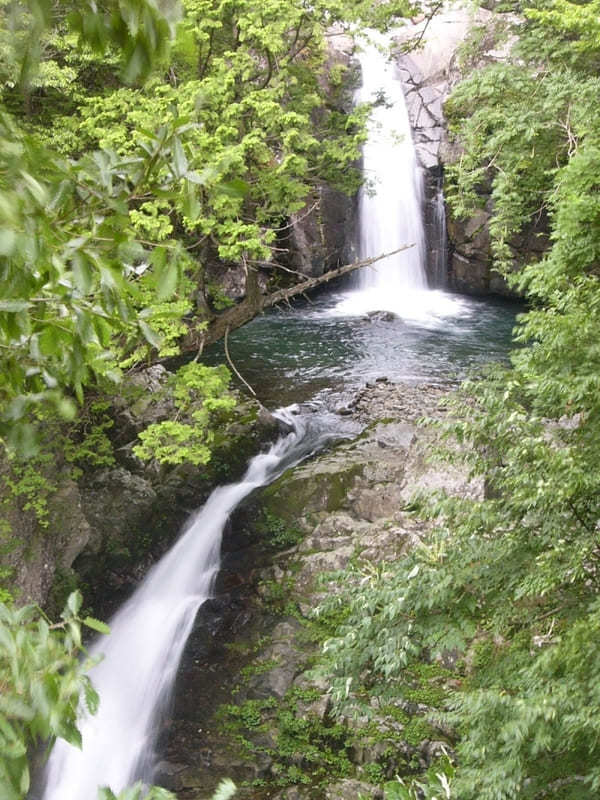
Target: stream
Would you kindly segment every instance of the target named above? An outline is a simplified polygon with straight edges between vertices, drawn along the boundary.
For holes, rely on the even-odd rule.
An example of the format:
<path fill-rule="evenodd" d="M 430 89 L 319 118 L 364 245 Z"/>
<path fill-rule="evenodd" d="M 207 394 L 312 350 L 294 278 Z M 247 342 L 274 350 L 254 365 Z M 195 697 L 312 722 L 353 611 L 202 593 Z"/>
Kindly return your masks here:
<path fill-rule="evenodd" d="M 425 249 L 422 218 L 422 177 L 415 158 L 401 86 L 392 67 L 375 47 L 366 47 L 360 56 L 363 73 L 362 100 L 384 95 L 375 108 L 363 157 L 369 185 L 360 198 L 360 257 L 365 258 L 411 244 L 407 250 L 362 272 L 355 280 L 294 307 L 265 314 L 228 337 L 232 360 L 265 405 L 271 408 L 305 403 L 298 414 L 285 409 L 278 412 L 291 430 L 267 451 L 253 458 L 242 481 L 215 490 L 203 508 L 194 514 L 171 550 L 156 564 L 137 590 L 110 622 L 112 633 L 96 642 L 91 652 L 104 654 L 104 660 L 90 672 L 101 698 L 99 714 L 92 718 L 82 710 L 82 752 L 62 742 L 55 747 L 46 770 L 42 800 L 94 800 L 98 784 L 108 784 L 116 794 L 135 779 L 152 780 L 157 760 L 156 745 L 161 715 L 171 695 L 181 656 L 198 608 L 212 595 L 223 529 L 231 512 L 253 490 L 272 481 L 286 469 L 318 451 L 328 440 L 357 433 L 348 421 L 332 412 L 343 406 L 360 386 L 382 376 L 393 382 L 446 384 L 455 382 L 490 360 L 505 359 L 518 306 L 498 300 L 477 300 L 427 288 L 423 265 Z M 215 346 L 206 359 L 214 364 L 225 360 L 221 348 Z"/>

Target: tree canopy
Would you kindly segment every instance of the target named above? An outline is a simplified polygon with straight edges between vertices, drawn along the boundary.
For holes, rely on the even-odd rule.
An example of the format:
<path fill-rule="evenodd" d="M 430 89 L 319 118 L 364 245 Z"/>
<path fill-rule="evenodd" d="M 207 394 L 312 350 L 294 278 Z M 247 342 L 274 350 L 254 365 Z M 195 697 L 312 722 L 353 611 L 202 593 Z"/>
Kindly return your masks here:
<path fill-rule="evenodd" d="M 363 137 L 364 110 L 345 111 L 330 89 L 341 83 L 339 65 L 326 80 L 329 38 L 355 25 L 384 24 L 408 6 L 395 0 L 372 7 L 366 1 L 322 0 L 313 3 L 185 0 L 181 5 L 151 0 L 87 5 L 7 0 L 1 5 L 0 116 L 0 349 L 3 375 L 0 391 L 0 435 L 21 453 L 34 447 L 33 413 L 54 413 L 73 419 L 86 387 L 119 383 L 122 372 L 149 357 L 175 355 L 178 340 L 189 327 L 206 325 L 207 301 L 219 306 L 221 290 L 204 279 L 208 260 L 244 265 L 248 293 L 256 291 L 257 271 L 263 266 L 272 270 L 278 230 L 321 180 L 353 192 L 360 179 L 353 166 Z"/>
<path fill-rule="evenodd" d="M 204 279 L 207 261 L 242 264 L 247 275 L 247 291 L 255 291 L 259 267 L 273 268 L 278 230 L 322 180 L 351 193 L 361 180 L 354 167 L 364 133 L 365 109 L 348 110 L 336 96 L 344 68 L 329 63 L 328 39 L 358 25 L 386 26 L 392 17 L 409 9 L 405 0 L 389 0 L 374 7 L 366 0 L 317 0 L 313 2 L 228 0 L 123 0 L 98 3 L 43 0 L 0 0 L 0 439 L 11 454 L 26 458 L 38 449 L 40 426 L 50 440 L 56 420 L 77 425 L 86 394 L 115 394 L 123 373 L 151 360 L 176 355 L 181 335 L 206 324 L 208 301 L 216 308 L 227 299 Z M 1 679 L 0 721 L 2 797 L 21 798 L 29 791 L 29 747 L 58 736 L 78 744 L 77 711 L 82 698 L 92 712 L 98 700 L 85 675 L 80 623 L 102 630 L 101 622 L 77 617 L 82 598 L 73 594 L 59 624 L 53 625 L 33 607 L 16 610 L 0 603 Z M 172 444 L 183 438 L 193 464 L 207 461 L 211 412 L 230 405 L 225 371 L 190 363 L 181 373 L 173 394 L 179 411 L 200 397 L 203 409 L 192 414 L 194 428 L 178 425 L 166 442 L 164 430 L 140 443 L 140 454 L 162 448 L 169 463 L 178 463 Z M 167 792 L 134 787 L 122 793 L 123 800 L 169 797 Z M 223 800 L 233 792 L 228 783 L 214 796 Z M 87 440 L 96 457 L 103 458 L 96 441 Z"/>

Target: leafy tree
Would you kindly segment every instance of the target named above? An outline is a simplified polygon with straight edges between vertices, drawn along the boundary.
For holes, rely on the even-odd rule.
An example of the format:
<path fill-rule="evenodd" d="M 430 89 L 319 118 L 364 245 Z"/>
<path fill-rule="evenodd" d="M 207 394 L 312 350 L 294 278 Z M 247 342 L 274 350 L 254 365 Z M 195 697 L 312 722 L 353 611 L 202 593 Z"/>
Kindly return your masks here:
<path fill-rule="evenodd" d="M 0 436 L 24 455 L 35 449 L 33 408 L 73 419 L 85 388 L 118 383 L 122 369 L 134 367 L 142 358 L 172 355 L 188 327 L 206 324 L 208 288 L 204 290 L 206 264 L 213 259 L 242 264 L 247 276 L 247 297 L 258 296 L 257 270 L 264 268 L 273 273 L 278 230 L 322 180 L 352 192 L 360 180 L 353 166 L 363 137 L 364 110 L 347 113 L 326 88 L 327 40 L 335 27 L 385 23 L 409 6 L 396 0 L 376 5 L 346 0 L 319 0 L 315 3 L 270 2 L 185 0 L 181 8 L 154 0 L 86 5 L 32 0 L 5 0 L 0 7 L 0 84 L 3 112 L 0 118 L 0 345 L 3 379 L 0 388 Z"/>
<path fill-rule="evenodd" d="M 2 780 L 2 796 L 8 800 L 19 800 L 28 793 L 30 781 L 28 754 L 32 744 L 47 742 L 51 745 L 58 736 L 79 747 L 81 742 L 77 726 L 77 711 L 81 695 L 85 698 L 86 707 L 92 714 L 98 707 L 98 697 L 86 674 L 91 664 L 90 659 L 79 661 L 79 655 L 86 656 L 82 644 L 81 623 L 104 633 L 107 627 L 90 617 L 83 620 L 78 616 L 81 605 L 81 594 L 75 593 L 70 596 L 60 622 L 52 625 L 34 605 L 16 609 L 0 603 L 0 681 L 2 688 L 0 699 L 0 776 Z"/>
<path fill-rule="evenodd" d="M 89 713 L 94 714 L 98 708 L 99 698 L 86 672 L 97 662 L 88 657 L 82 642 L 82 625 L 102 634 L 110 631 L 105 624 L 91 617 L 80 618 L 82 598 L 78 591 L 69 596 L 59 623 L 51 623 L 37 607 L 32 605 L 16 608 L 0 603 L 0 739 L 0 772 L 2 800 L 23 800 L 30 788 L 29 757 L 33 748 L 43 745 L 49 750 L 57 738 L 62 738 L 75 746 L 81 747 L 81 737 L 77 727 L 78 711 L 83 701 Z M 99 788 L 99 800 L 174 800 L 174 795 L 163 789 L 136 784 L 119 794 L 118 798 L 107 788 Z M 232 781 L 224 780 L 211 800 L 228 800 L 236 792 Z"/>

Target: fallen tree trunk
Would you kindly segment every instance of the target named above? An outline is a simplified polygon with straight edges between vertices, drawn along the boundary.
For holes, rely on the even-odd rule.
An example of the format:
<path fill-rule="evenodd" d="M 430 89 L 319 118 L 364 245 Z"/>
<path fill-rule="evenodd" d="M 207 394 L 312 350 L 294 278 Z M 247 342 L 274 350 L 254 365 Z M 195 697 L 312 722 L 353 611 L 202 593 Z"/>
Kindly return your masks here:
<path fill-rule="evenodd" d="M 414 245 L 407 245 L 389 253 L 355 262 L 327 272 L 321 276 L 305 280 L 286 289 L 278 290 L 269 294 L 262 295 L 254 292 L 238 304 L 210 320 L 207 328 L 201 331 L 190 332 L 183 340 L 181 348 L 182 352 L 191 352 L 196 351 L 201 353 L 204 347 L 210 345 L 223 338 L 230 332 L 242 326 L 266 309 L 283 302 L 287 302 L 336 278 L 341 277 L 363 267 L 366 267 L 412 247 Z"/>

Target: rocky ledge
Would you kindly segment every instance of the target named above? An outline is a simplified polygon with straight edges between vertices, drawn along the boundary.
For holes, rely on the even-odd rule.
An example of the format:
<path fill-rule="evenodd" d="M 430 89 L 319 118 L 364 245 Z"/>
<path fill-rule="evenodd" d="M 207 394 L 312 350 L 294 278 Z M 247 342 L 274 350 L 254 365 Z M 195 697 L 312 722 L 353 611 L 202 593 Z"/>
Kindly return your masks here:
<path fill-rule="evenodd" d="M 483 485 L 470 479 L 457 467 L 440 467 L 427 461 L 434 431 L 417 423 L 421 416 L 442 418 L 445 393 L 440 387 L 395 385 L 383 380 L 362 389 L 343 411 L 361 424 L 363 432 L 289 471 L 238 512 L 226 537 L 220 597 L 203 609 L 185 656 L 172 719 L 165 731 L 165 755 L 157 777 L 183 800 L 206 798 L 221 778 L 229 775 L 240 785 L 240 796 L 254 798 L 349 800 L 382 796 L 382 784 L 396 776 L 424 771 L 452 746 L 452 734 L 436 721 L 435 706 L 452 676 L 444 665 L 428 664 L 409 676 L 412 702 L 391 709 L 375 691 L 369 699 L 371 714 L 333 714 L 328 679 L 312 674 L 324 641 L 335 630 L 336 618 L 315 618 L 314 610 L 340 586 L 340 573 L 350 565 L 366 567 L 401 558 L 427 535 L 427 526 L 410 513 L 409 502 L 415 490 L 440 488 L 464 496 L 479 496 Z M 327 579 L 330 573 L 339 573 L 335 581 Z"/>

